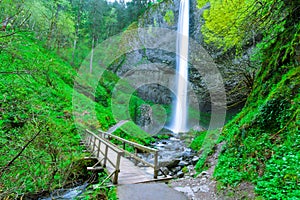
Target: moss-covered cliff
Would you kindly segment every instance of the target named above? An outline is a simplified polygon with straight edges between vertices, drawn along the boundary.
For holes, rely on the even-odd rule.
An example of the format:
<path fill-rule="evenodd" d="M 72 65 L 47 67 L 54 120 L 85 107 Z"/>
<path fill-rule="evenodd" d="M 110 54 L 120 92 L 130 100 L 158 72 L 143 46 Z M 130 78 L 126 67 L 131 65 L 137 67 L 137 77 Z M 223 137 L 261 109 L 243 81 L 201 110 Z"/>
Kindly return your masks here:
<path fill-rule="evenodd" d="M 235 186 L 242 181 L 250 181 L 256 185 L 256 193 L 266 199 L 300 199 L 299 183 L 300 179 L 300 133 L 299 129 L 300 123 L 299 111 L 300 93 L 299 95 L 300 81 L 299 50 L 300 38 L 300 14 L 299 5 L 294 1 L 264 1 L 259 4 L 250 1 L 245 13 L 243 13 L 244 18 L 240 20 L 236 27 L 230 33 L 230 37 L 234 37 L 236 28 L 241 28 L 240 31 L 247 31 L 242 29 L 245 25 L 253 23 L 255 32 L 262 35 L 263 39 L 256 47 L 256 54 L 252 56 L 253 62 L 259 63 L 259 71 L 255 78 L 253 88 L 245 106 L 242 111 L 229 123 L 224 127 L 222 140 L 226 141 L 215 172 L 215 176 L 223 188 L 229 185 Z M 222 37 L 218 32 L 223 25 L 212 27 L 206 25 L 206 29 L 210 31 L 206 41 L 215 37 L 214 43 Z M 211 10 L 222 5 L 222 12 L 228 12 L 234 8 L 217 1 L 211 1 Z M 227 19 L 220 17 L 209 18 L 213 11 L 208 11 L 207 18 L 211 20 L 210 25 Z M 247 41 L 246 37 L 240 38 L 240 42 Z M 249 5 L 256 6 L 253 10 Z M 232 24 L 236 19 L 230 19 Z M 230 45 L 236 46 L 232 42 Z"/>

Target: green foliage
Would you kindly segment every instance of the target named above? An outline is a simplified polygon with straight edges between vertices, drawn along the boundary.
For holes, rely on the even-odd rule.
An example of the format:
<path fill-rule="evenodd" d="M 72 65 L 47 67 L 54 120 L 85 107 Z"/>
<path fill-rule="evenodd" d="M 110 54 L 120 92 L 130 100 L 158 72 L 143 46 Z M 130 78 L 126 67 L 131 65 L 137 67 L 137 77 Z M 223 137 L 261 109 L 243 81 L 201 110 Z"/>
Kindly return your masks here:
<path fill-rule="evenodd" d="M 299 68 L 290 67 L 288 73 L 284 76 L 280 76 L 281 79 L 277 85 L 271 81 L 268 83 L 274 85 L 268 96 L 258 104 L 252 99 L 257 97 L 253 95 L 248 101 L 247 105 L 240 114 L 227 125 L 223 133 L 227 144 L 224 148 L 225 152 L 219 156 L 219 161 L 215 173 L 215 177 L 225 185 L 228 184 L 236 185 L 241 181 L 251 181 L 256 183 L 256 192 L 264 197 L 268 199 L 282 199 L 300 196 L 295 188 L 299 181 L 300 176 L 298 164 L 299 162 L 299 148 L 300 144 L 299 135 L 299 106 L 294 102 L 300 102 L 299 94 L 295 94 L 292 87 L 289 85 L 299 84 L 299 80 L 294 78 L 296 73 L 299 77 Z M 258 90 L 253 92 L 257 94 Z M 284 98 L 281 94 L 285 94 Z"/>
<path fill-rule="evenodd" d="M 115 132 L 113 133 L 120 137 L 128 140 L 134 142 L 144 145 L 148 145 L 152 142 L 154 141 L 154 140 L 149 133 L 148 133 L 143 130 L 133 122 L 129 121 L 131 122 L 128 122 L 123 125 Z"/>
<path fill-rule="evenodd" d="M 263 176 L 258 179 L 256 190 L 259 193 L 264 195 L 267 199 L 300 199 L 299 180 L 300 177 L 299 172 L 299 166 L 300 158 L 299 149 L 296 153 L 293 149 L 292 152 L 287 152 L 291 149 L 281 149 L 281 155 L 278 154 L 267 161 L 265 172 Z M 297 139 L 299 143 L 299 135 Z"/>
<path fill-rule="evenodd" d="M 174 23 L 174 14 L 172 10 L 167 10 L 164 16 L 164 21 L 166 21 L 169 26 L 173 25 Z"/>
<path fill-rule="evenodd" d="M 98 184 L 91 185 L 79 196 L 75 199 L 78 199 L 95 200 L 100 199 L 117 200 L 118 198 L 117 199 L 116 187 L 106 187 L 105 183 L 106 184 L 109 184 L 109 179 L 105 180 L 107 178 L 108 174 L 104 172 L 101 173 L 98 173 L 98 180 L 99 184 Z M 99 185 L 101 184 L 102 182 L 102 185 Z"/>
<path fill-rule="evenodd" d="M 221 48 L 226 51 L 227 50 L 233 48 L 241 49 L 245 42 L 248 38 L 248 34 L 249 28 L 254 28 L 248 24 L 248 17 L 254 9 L 254 5 L 255 1 L 243 1 L 241 0 L 227 1 L 211 0 L 210 3 L 210 10 L 205 10 L 203 15 L 205 22 L 204 26 L 202 27 L 202 31 L 204 35 L 205 42 L 214 44 L 216 47 Z M 198 1 L 198 7 L 203 6 L 208 1 Z"/>
<path fill-rule="evenodd" d="M 197 0 L 197 6 L 199 9 L 203 7 L 203 6 L 209 2 L 208 0 Z"/>
<path fill-rule="evenodd" d="M 1 62 L 0 69 L 1 73 L 0 86 L 1 123 L 0 146 L 0 165 L 2 172 L 0 179 L 3 187 L 2 191 L 1 198 L 13 193 L 20 195 L 28 192 L 32 193 L 43 190 L 51 190 L 59 186 L 64 185 L 69 175 L 69 169 L 73 161 L 81 156 L 81 148 L 79 145 L 80 137 L 75 128 L 71 114 L 71 109 L 72 80 L 75 73 L 71 68 L 62 61 L 58 59 L 50 52 L 42 48 L 31 39 L 29 35 L 13 35 L 10 45 L 0 55 Z M 27 143 L 29 144 L 20 155 L 16 157 Z M 8 166 L 7 165 L 15 157 L 17 158 Z M 38 134 L 36 138 L 32 138 L 36 134 Z"/>
<path fill-rule="evenodd" d="M 206 162 L 209 155 L 211 155 L 213 152 L 214 147 L 219 138 L 220 130 L 215 129 L 217 130 L 213 130 L 198 132 L 196 132 L 196 138 L 191 142 L 190 147 L 191 148 L 196 151 L 200 152 L 200 157 L 197 163 L 196 162 L 195 170 L 198 172 L 205 170 L 209 167 Z"/>
<path fill-rule="evenodd" d="M 299 97 L 300 76 L 299 59 L 296 50 L 300 44 L 299 5 L 294 1 L 261 1 L 255 4 L 251 1 L 236 1 L 231 2 L 211 1 L 211 8 L 203 15 L 206 21 L 203 32 L 207 42 L 211 42 L 225 50 L 229 48 L 240 48 L 247 44 L 249 30 L 260 34 L 264 37 L 256 47 L 252 61 L 260 64 L 260 68 L 255 81 L 253 89 L 242 112 L 226 125 L 223 131 L 222 138 L 226 143 L 220 156 L 214 175 L 222 186 L 232 185 L 236 186 L 243 181 L 252 181 L 256 186 L 256 192 L 262 197 L 268 199 L 299 199 L 299 192 L 299 149 L 299 110 L 300 95 Z M 204 156 L 200 164 L 204 163 Z"/>
<path fill-rule="evenodd" d="M 13 34 L 20 31 L 29 31 L 34 33 L 39 40 L 44 42 L 48 49 L 56 50 L 58 54 L 73 65 L 79 67 L 83 60 L 88 54 L 93 46 L 94 47 L 109 37 L 119 33 L 137 19 L 140 14 L 144 12 L 146 8 L 150 6 L 150 1 L 140 1 L 134 0 L 126 3 L 109 3 L 104 0 L 88 0 L 90 1 L 75 0 L 71 1 L 67 0 L 53 0 L 49 1 L 43 0 L 28 0 L 24 1 L 6 0 L 0 1 L 0 15 L 1 29 L 12 32 L 10 33 L 0 31 L 0 36 Z M 0 44 L 0 50 L 4 47 Z"/>
<path fill-rule="evenodd" d="M 289 101 L 283 98 L 284 99 L 272 99 L 268 101 L 263 105 L 259 107 L 259 111 L 260 113 L 257 119 L 256 120 L 257 125 L 262 129 L 267 131 L 269 129 L 274 130 L 278 130 L 283 127 L 282 126 L 286 120 L 286 119 L 291 117 L 290 114 L 291 114 L 288 109 L 288 107 L 290 107 Z M 278 125 L 281 124 L 281 127 Z"/>
<path fill-rule="evenodd" d="M 111 110 L 111 99 L 112 91 L 119 79 L 116 75 L 110 72 L 105 72 L 100 80 L 95 93 L 96 106 L 88 109 L 95 109 L 98 121 L 91 119 L 83 114 L 85 110 L 81 113 L 73 112 L 72 101 L 73 95 L 78 96 L 82 104 L 91 106 L 90 92 L 83 90 L 74 91 L 73 83 L 76 72 L 67 64 L 50 51 L 42 48 L 40 43 L 27 34 L 16 34 L 10 38 L 11 43 L 0 55 L 1 62 L 0 69 L 0 104 L 1 108 L 0 125 L 0 171 L 4 170 L 0 177 L 2 191 L 0 198 L 13 194 L 18 195 L 46 190 L 51 191 L 79 178 L 70 171 L 75 162 L 83 157 L 82 150 L 79 144 L 81 137 L 79 128 L 88 127 L 100 128 L 106 130 L 116 123 Z M 149 144 L 153 139 L 132 122 L 122 126 L 122 133 L 124 137 L 142 144 Z M 31 142 L 17 159 L 6 169 L 5 167 L 21 150 L 24 145 L 32 139 L 33 135 L 40 131 L 39 135 Z M 76 122 L 76 127 L 72 115 L 79 115 L 86 120 Z M 136 97 L 132 97 L 137 102 L 143 102 Z"/>
<path fill-rule="evenodd" d="M 194 150 L 197 151 L 199 151 L 201 149 L 202 145 L 207 133 L 207 131 L 201 131 L 203 132 L 199 132 L 195 139 L 192 142 L 189 147 Z"/>
<path fill-rule="evenodd" d="M 158 134 L 154 136 L 156 137 L 155 138 L 159 139 L 157 140 L 169 139 L 170 137 L 170 135 L 168 134 Z"/>
<path fill-rule="evenodd" d="M 188 173 L 189 171 L 189 170 L 185 165 L 182 169 L 183 174 L 184 173 Z"/>

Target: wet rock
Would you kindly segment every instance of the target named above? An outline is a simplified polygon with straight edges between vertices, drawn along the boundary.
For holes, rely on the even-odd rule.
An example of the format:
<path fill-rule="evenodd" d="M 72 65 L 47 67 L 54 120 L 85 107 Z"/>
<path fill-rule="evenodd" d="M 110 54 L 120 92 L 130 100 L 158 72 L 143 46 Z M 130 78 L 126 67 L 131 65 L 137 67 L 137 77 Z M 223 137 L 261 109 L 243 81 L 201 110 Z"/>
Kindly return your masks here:
<path fill-rule="evenodd" d="M 195 156 L 194 156 L 192 159 L 191 163 L 194 165 L 196 165 L 197 161 L 198 163 L 199 157 Z"/>
<path fill-rule="evenodd" d="M 194 166 L 193 165 L 189 165 L 188 167 L 187 165 L 188 170 L 190 171 L 194 171 Z"/>
<path fill-rule="evenodd" d="M 189 164 L 189 163 L 185 161 L 180 161 L 178 164 L 178 166 L 182 167 L 190 165 Z"/>
<path fill-rule="evenodd" d="M 173 177 L 176 178 L 176 175 L 177 173 L 170 171 L 169 175 L 171 176 L 175 176 Z"/>
<path fill-rule="evenodd" d="M 192 157 L 193 157 L 192 152 L 190 151 L 186 151 L 184 152 L 183 153 L 181 156 L 183 158 L 181 159 L 188 160 Z"/>
<path fill-rule="evenodd" d="M 169 171 L 170 172 L 168 168 L 167 167 L 163 167 L 159 170 L 161 170 L 160 173 L 161 171 L 162 175 L 169 175 Z"/>
<path fill-rule="evenodd" d="M 177 178 L 183 178 L 184 177 L 184 173 L 181 171 L 179 171 L 176 175 Z"/>
<path fill-rule="evenodd" d="M 160 166 L 163 167 L 167 167 L 169 169 L 173 169 L 171 168 L 177 167 L 180 161 L 179 159 L 173 159 L 175 160 L 168 161 L 164 161 L 160 162 Z"/>
<path fill-rule="evenodd" d="M 88 185 L 87 181 L 86 183 L 80 186 L 74 187 L 76 188 L 64 189 L 58 189 L 53 192 L 50 196 L 51 197 L 45 197 L 39 198 L 37 199 L 44 200 L 61 199 L 74 199 L 84 191 Z"/>
<path fill-rule="evenodd" d="M 173 167 L 172 172 L 176 173 L 180 171 L 181 169 L 181 167 L 179 166 L 174 168 Z"/>
<path fill-rule="evenodd" d="M 203 12 L 209 8 L 209 3 L 200 9 L 197 4 L 197 1 L 191 1 L 190 10 L 190 37 L 205 48 L 205 49 L 218 64 L 218 68 L 224 79 L 224 85 L 228 91 L 232 91 L 244 78 L 238 74 L 233 76 L 231 72 L 237 68 L 243 70 L 248 70 L 248 65 L 251 53 L 251 48 L 249 49 L 245 48 L 244 54 L 240 59 L 236 59 L 235 51 L 229 51 L 225 53 L 211 45 L 205 44 L 201 30 L 204 23 Z M 160 72 L 168 67 L 170 72 L 174 72 L 175 68 L 176 58 L 175 52 L 167 52 L 159 48 L 146 48 L 127 53 L 108 67 L 111 70 L 121 77 L 131 70 L 141 69 L 145 69 L 145 65 L 149 65 L 146 69 L 147 72 L 154 72 L 148 77 L 156 77 L 152 80 L 160 80 L 167 75 L 171 73 L 162 73 L 156 76 L 157 72 L 154 63 L 164 64 L 166 66 L 161 69 L 157 68 Z M 161 3 L 157 6 L 150 7 L 139 19 L 138 24 L 139 28 L 155 27 L 166 28 L 170 30 L 176 30 L 177 26 L 179 10 L 179 4 L 180 0 L 169 0 Z M 200 109 L 205 112 L 210 112 L 212 103 L 211 98 L 211 92 L 207 87 L 206 82 L 195 67 L 190 66 L 189 79 L 191 83 L 191 86 L 198 98 L 191 99 L 192 102 L 199 103 Z M 149 100 L 157 103 L 170 104 L 174 96 L 172 92 L 166 87 L 159 86 L 158 84 L 148 84 L 137 89 L 137 91 L 139 96 L 145 100 Z M 236 90 L 228 95 L 228 104 L 231 105 L 236 102 L 239 102 L 245 98 L 245 92 L 241 90 Z M 174 15 L 174 19 L 172 23 L 165 21 L 165 15 L 167 11 L 171 11 Z M 201 54 L 200 52 L 196 51 L 197 52 L 191 55 L 190 63 L 195 63 Z M 217 90 L 215 95 L 219 95 L 223 88 L 213 88 Z M 202 131 L 201 127 L 195 126 L 193 129 L 197 131 Z M 170 80 L 163 80 L 167 83 L 174 83 Z M 172 88 L 170 84 L 169 88 Z"/>
<path fill-rule="evenodd" d="M 203 171 L 198 175 L 202 177 L 207 177 L 209 175 L 208 172 L 204 171 Z"/>
<path fill-rule="evenodd" d="M 139 113 L 137 121 L 138 125 L 139 125 L 143 127 L 148 126 L 152 123 L 152 110 L 151 106 L 146 104 L 142 104 L 140 107 L 140 115 Z"/>

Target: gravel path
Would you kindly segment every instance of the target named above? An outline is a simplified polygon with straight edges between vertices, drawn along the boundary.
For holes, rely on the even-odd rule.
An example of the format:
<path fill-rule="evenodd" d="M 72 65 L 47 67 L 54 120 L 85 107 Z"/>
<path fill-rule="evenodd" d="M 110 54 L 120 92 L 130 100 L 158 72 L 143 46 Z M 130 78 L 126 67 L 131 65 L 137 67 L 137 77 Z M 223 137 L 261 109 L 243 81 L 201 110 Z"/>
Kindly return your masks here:
<path fill-rule="evenodd" d="M 166 184 L 162 183 L 147 183 L 149 184 L 143 183 L 145 184 L 138 184 L 124 185 L 118 186 L 117 191 L 117 193 L 119 200 L 187 200 L 188 198 L 182 193 L 175 190 L 171 188 Z"/>

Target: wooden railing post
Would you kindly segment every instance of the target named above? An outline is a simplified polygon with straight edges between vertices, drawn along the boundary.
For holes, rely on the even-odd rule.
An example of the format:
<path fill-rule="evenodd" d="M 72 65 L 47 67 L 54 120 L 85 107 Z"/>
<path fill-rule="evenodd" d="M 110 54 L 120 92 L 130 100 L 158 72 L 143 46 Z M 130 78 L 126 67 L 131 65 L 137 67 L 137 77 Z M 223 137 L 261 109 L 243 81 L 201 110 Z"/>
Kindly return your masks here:
<path fill-rule="evenodd" d="M 100 152 L 101 144 L 101 140 L 98 140 L 98 145 L 97 158 L 100 158 Z"/>
<path fill-rule="evenodd" d="M 89 147 L 91 143 L 91 135 L 89 133 L 87 143 Z"/>
<path fill-rule="evenodd" d="M 104 157 L 103 166 L 106 167 L 107 158 L 108 154 L 108 145 L 105 146 L 105 150 Z"/>
<path fill-rule="evenodd" d="M 135 149 L 135 156 L 138 156 L 138 149 L 137 148 L 133 148 Z M 138 163 L 139 162 L 135 159 L 134 163 L 135 165 L 135 167 Z"/>
<path fill-rule="evenodd" d="M 89 149 L 91 150 L 92 137 L 90 134 L 88 138 L 88 144 L 87 142 L 88 148 Z"/>
<path fill-rule="evenodd" d="M 96 144 L 96 139 L 98 138 L 94 137 L 93 144 L 93 146 L 92 151 L 94 155 Z"/>
<path fill-rule="evenodd" d="M 118 175 L 120 171 L 120 167 L 121 153 L 118 153 L 117 156 L 116 165 L 115 170 L 115 174 L 113 180 L 113 184 L 117 184 L 118 182 Z"/>
<path fill-rule="evenodd" d="M 158 164 L 158 152 L 157 150 L 154 154 L 154 178 L 157 179 L 159 167 Z"/>

